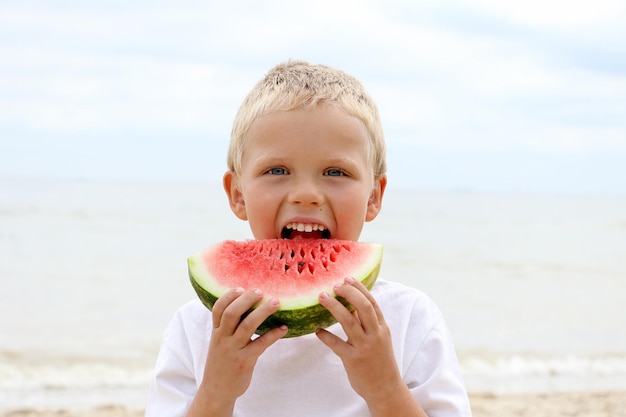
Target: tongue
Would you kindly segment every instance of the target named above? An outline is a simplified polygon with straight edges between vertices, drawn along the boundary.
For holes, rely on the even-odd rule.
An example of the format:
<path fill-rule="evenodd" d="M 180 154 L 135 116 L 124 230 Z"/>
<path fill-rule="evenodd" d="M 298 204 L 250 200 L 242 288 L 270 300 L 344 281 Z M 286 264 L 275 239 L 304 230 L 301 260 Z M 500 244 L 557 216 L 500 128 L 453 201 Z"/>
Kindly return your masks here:
<path fill-rule="evenodd" d="M 290 233 L 289 239 L 322 239 L 322 231 L 302 232 L 294 230 Z"/>

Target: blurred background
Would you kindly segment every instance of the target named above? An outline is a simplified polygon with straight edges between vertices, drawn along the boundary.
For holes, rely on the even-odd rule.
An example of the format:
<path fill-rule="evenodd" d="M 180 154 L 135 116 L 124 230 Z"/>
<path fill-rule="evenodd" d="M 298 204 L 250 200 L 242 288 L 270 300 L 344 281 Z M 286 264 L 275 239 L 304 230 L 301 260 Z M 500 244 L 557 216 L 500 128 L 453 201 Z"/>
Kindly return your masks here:
<path fill-rule="evenodd" d="M 434 298 L 448 320 L 470 392 L 537 392 L 626 390 L 626 334 L 621 323 L 626 306 L 626 26 L 626 3 L 617 0 L 581 1 L 338 1 L 296 2 L 106 1 L 1 1 L 0 8 L 0 403 L 7 407 L 88 405 L 107 403 L 142 406 L 163 330 L 177 307 L 194 296 L 186 276 L 185 257 L 217 240 L 250 238 L 247 225 L 231 215 L 220 185 L 232 120 L 245 95 L 270 67 L 292 58 L 339 67 L 361 80 L 378 104 L 388 144 L 389 186 L 382 215 L 366 227 L 362 238 L 385 244 L 384 276 L 421 289 Z"/>

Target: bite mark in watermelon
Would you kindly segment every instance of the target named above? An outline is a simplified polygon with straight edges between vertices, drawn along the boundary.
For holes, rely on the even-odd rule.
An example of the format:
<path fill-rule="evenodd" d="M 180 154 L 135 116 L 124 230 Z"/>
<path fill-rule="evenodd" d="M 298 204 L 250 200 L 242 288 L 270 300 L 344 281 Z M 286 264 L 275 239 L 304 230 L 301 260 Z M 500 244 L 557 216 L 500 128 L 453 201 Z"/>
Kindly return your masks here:
<path fill-rule="evenodd" d="M 334 296 L 333 286 L 349 276 L 360 281 L 370 290 L 377 279 L 382 259 L 383 247 L 378 244 L 330 239 L 267 239 L 269 240 L 224 241 L 188 258 L 188 268 L 192 285 L 204 305 L 211 310 L 218 298 L 233 288 L 262 289 L 265 298 L 274 297 L 280 299 L 280 309 L 266 320 L 257 330 L 258 335 L 283 324 L 288 325 L 288 332 L 285 337 L 294 337 L 314 332 L 318 328 L 325 328 L 337 322 L 327 309 L 319 304 L 319 294 L 323 291 Z M 351 308 L 346 301 L 338 297 L 343 304 Z"/>

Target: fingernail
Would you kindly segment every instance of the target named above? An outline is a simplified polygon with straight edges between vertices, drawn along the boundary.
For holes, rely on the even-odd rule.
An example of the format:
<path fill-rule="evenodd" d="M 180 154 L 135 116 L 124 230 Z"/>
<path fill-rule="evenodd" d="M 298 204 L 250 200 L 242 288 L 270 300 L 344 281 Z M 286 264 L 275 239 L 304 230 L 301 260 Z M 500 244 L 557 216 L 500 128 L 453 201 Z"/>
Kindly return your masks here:
<path fill-rule="evenodd" d="M 321 300 L 325 300 L 329 298 L 329 294 L 325 291 L 320 293 L 319 297 Z"/>
<path fill-rule="evenodd" d="M 351 284 L 355 281 L 353 277 L 346 277 L 344 280 L 345 283 L 347 284 Z"/>
<path fill-rule="evenodd" d="M 234 288 L 234 291 L 238 294 L 242 294 L 244 291 L 245 290 L 241 287 L 236 287 L 238 288 Z"/>
<path fill-rule="evenodd" d="M 254 289 L 253 292 L 260 297 L 263 295 L 262 291 L 259 289 Z"/>
<path fill-rule="evenodd" d="M 280 304 L 280 303 L 279 299 L 275 298 L 272 298 L 270 301 L 271 305 L 274 306 L 279 306 Z"/>

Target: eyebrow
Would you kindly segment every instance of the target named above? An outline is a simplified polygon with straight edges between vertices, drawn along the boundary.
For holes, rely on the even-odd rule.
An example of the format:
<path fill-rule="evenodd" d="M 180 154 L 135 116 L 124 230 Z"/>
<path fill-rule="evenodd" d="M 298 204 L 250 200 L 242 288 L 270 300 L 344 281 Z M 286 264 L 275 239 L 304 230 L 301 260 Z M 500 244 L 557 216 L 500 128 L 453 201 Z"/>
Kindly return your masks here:
<path fill-rule="evenodd" d="M 325 160 L 326 165 L 333 166 L 337 165 L 339 166 L 346 165 L 346 164 L 350 167 L 358 167 L 359 164 L 355 159 L 351 158 L 333 158 Z"/>
<path fill-rule="evenodd" d="M 262 155 L 251 161 L 251 165 L 257 167 L 265 167 L 275 165 L 288 165 L 292 158 L 288 156 Z M 334 157 L 322 160 L 322 164 L 328 167 L 344 167 L 353 170 L 358 169 L 359 163 L 356 159 L 348 157 L 349 158 L 341 158 Z"/>
<path fill-rule="evenodd" d="M 250 161 L 252 165 L 262 165 L 264 166 L 269 165 L 280 164 L 284 163 L 285 159 L 289 159 L 287 158 L 274 155 L 261 155 L 263 156 L 256 157 L 254 160 Z"/>

